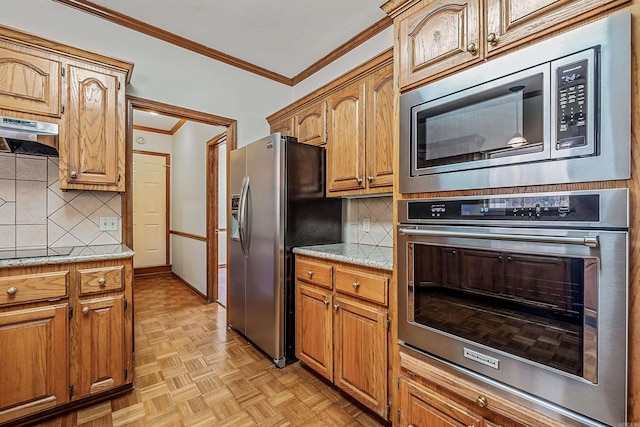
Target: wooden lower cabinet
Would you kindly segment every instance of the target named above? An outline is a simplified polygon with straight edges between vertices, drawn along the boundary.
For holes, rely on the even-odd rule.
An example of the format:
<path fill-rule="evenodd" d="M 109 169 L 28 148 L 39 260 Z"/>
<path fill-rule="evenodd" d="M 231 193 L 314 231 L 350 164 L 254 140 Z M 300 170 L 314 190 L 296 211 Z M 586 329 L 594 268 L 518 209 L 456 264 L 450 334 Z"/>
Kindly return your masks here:
<path fill-rule="evenodd" d="M 389 280 L 388 274 L 382 271 L 339 263 L 334 263 L 298 255 L 296 259 L 296 356 L 305 364 L 383 418 L 388 418 L 388 311 L 386 298 Z M 382 301 L 378 305 L 370 301 Z"/>
<path fill-rule="evenodd" d="M 89 398 L 109 398 L 115 393 L 129 390 L 124 386 L 131 383 L 132 343 L 133 332 L 132 319 L 132 258 L 0 269 L 0 345 L 2 356 L 0 367 L 0 426 L 21 424 L 26 416 L 30 421 L 38 419 L 39 413 L 60 410 L 59 406 Z"/>
<path fill-rule="evenodd" d="M 517 398 L 505 391 L 495 389 L 448 370 L 444 370 L 434 362 L 428 362 L 426 356 L 412 356 L 415 352 L 402 349 L 400 353 L 400 373 L 398 381 L 399 405 L 396 421 L 400 427 L 471 427 L 522 427 L 526 426 L 547 427 L 567 427 L 566 424 L 539 413 L 522 403 L 517 403 Z"/>
<path fill-rule="evenodd" d="M 0 341 L 2 349 L 2 360 L 0 364 L 0 424 L 12 420 L 68 402 L 69 370 L 68 344 L 69 340 L 68 304 L 63 303 L 52 305 L 14 310 L 0 313 Z"/>

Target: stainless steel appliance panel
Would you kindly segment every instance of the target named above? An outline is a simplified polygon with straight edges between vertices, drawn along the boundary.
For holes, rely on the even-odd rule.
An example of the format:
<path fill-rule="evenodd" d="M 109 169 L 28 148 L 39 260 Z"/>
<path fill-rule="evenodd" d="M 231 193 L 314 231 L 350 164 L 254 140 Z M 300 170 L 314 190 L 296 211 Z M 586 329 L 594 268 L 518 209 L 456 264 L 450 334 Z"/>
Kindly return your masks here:
<path fill-rule="evenodd" d="M 229 187 L 230 195 L 229 206 L 235 205 L 236 209 L 231 211 L 230 220 L 233 225 L 231 228 L 236 230 L 229 240 L 229 250 L 228 283 L 227 287 L 228 299 L 228 308 L 229 322 L 230 326 L 242 333 L 246 333 L 245 314 L 245 297 L 246 291 L 245 287 L 246 277 L 245 256 L 238 229 L 241 218 L 240 208 L 244 206 L 239 202 L 245 180 L 246 172 L 246 148 L 242 147 L 230 152 L 229 177 Z M 236 203 L 231 203 L 234 197 L 236 198 Z"/>
<path fill-rule="evenodd" d="M 280 153 L 281 149 L 280 138 L 269 137 L 258 141 L 247 146 L 247 173 L 248 179 L 247 206 L 248 249 L 246 287 L 246 336 L 264 351 L 276 360 L 284 358 L 284 349 L 281 335 L 282 327 L 281 311 L 283 294 L 280 276 L 279 250 L 283 237 L 280 230 L 281 207 L 283 190 L 283 183 L 280 171 L 281 158 Z"/>

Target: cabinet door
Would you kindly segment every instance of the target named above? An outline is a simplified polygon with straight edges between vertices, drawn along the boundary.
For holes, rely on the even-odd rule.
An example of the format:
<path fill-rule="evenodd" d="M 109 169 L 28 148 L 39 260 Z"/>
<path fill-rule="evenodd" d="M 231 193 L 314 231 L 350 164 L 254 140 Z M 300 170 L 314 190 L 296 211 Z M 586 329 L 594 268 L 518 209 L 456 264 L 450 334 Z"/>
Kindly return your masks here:
<path fill-rule="evenodd" d="M 0 423 L 47 409 L 68 402 L 69 371 L 68 356 L 69 335 L 68 318 L 68 304 L 55 305 L 0 313 L 0 341 L 2 348 L 2 363 L 0 363 Z"/>
<path fill-rule="evenodd" d="M 280 132 L 282 136 L 295 136 L 294 127 L 294 117 L 290 117 L 285 119 L 280 120 L 270 125 L 270 132 L 273 133 Z"/>
<path fill-rule="evenodd" d="M 327 100 L 328 108 L 327 127 L 329 135 L 327 146 L 327 187 L 329 192 L 335 192 L 343 190 L 356 190 L 365 188 L 364 176 L 365 172 L 365 82 L 358 82 L 335 93 Z"/>
<path fill-rule="evenodd" d="M 61 102 L 61 63 L 57 57 L 35 50 L 17 46 L 0 41 L 0 102 L 1 108 L 14 111 L 59 117 Z"/>
<path fill-rule="evenodd" d="M 72 359 L 72 383 L 74 387 L 74 400 L 107 390 L 121 385 L 125 382 L 124 301 L 124 297 L 120 295 L 111 297 L 79 301 L 74 317 L 74 323 L 73 348 L 75 352 Z"/>
<path fill-rule="evenodd" d="M 541 32 L 565 21 L 569 23 L 574 21 L 575 17 L 586 12 L 593 11 L 609 3 L 613 3 L 616 0 L 536 0 L 520 1 L 498 0 L 486 0 L 486 23 L 487 27 L 486 34 L 486 46 L 489 54 L 499 51 L 506 46 L 510 47 L 528 37 L 539 37 Z"/>
<path fill-rule="evenodd" d="M 376 309 L 344 298 L 336 297 L 334 308 L 335 314 L 334 337 L 334 383 L 340 388 L 385 419 L 387 414 L 387 311 Z"/>
<path fill-rule="evenodd" d="M 295 135 L 298 141 L 299 142 L 314 145 L 322 145 L 326 143 L 326 104 L 323 102 L 319 102 L 308 107 L 296 114 L 295 119 Z"/>
<path fill-rule="evenodd" d="M 393 143 L 394 129 L 393 125 L 394 103 L 393 70 L 394 66 L 390 65 L 374 73 L 367 85 L 366 133 L 366 149 L 367 183 L 370 188 L 393 186 Z"/>
<path fill-rule="evenodd" d="M 399 50 L 400 72 L 399 79 L 401 88 L 414 84 L 419 81 L 446 72 L 450 72 L 472 63 L 480 61 L 484 54 L 484 44 L 480 43 L 481 27 L 480 0 L 463 0 L 457 1 L 447 0 L 430 2 L 426 6 L 407 16 L 399 21 Z"/>
<path fill-rule="evenodd" d="M 331 307 L 332 297 L 328 290 L 305 285 L 297 281 L 296 288 L 296 356 L 312 369 L 331 381 L 333 380 L 333 357 L 332 334 L 333 327 Z"/>
<path fill-rule="evenodd" d="M 124 101 L 124 85 L 120 86 L 121 75 L 96 67 L 86 68 L 80 65 L 69 64 L 68 91 L 68 114 L 66 135 L 61 134 L 60 155 L 60 181 L 62 189 L 88 189 L 114 191 L 124 191 L 125 120 Z"/>
<path fill-rule="evenodd" d="M 420 386 L 402 377 L 400 379 L 400 421 L 399 425 L 403 427 L 411 426 L 440 427 L 465 427 L 472 426 L 481 427 L 485 424 L 483 418 L 479 415 L 425 387 Z"/>

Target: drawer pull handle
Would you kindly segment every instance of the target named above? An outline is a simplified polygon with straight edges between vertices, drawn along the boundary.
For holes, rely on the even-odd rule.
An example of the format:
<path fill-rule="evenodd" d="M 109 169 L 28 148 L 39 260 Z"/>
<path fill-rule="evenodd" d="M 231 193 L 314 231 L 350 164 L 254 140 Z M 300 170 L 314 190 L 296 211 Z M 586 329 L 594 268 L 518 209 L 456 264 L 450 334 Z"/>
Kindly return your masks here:
<path fill-rule="evenodd" d="M 308 277 L 311 278 L 313 276 L 314 272 L 313 270 L 309 270 L 307 273 Z"/>
<path fill-rule="evenodd" d="M 17 292 L 17 288 L 12 286 L 13 287 L 8 288 L 6 292 L 8 294 L 6 295 L 12 296 L 16 294 Z"/>
<path fill-rule="evenodd" d="M 82 309 L 82 313 L 85 315 L 87 315 L 88 314 L 90 310 L 89 307 L 85 307 Z"/>
<path fill-rule="evenodd" d="M 77 178 L 77 172 L 75 171 L 71 171 L 70 173 L 70 177 L 73 179 Z"/>
<path fill-rule="evenodd" d="M 498 41 L 498 38 L 496 34 L 496 33 L 491 32 L 493 33 L 488 34 L 486 39 L 491 45 L 495 45 Z"/>
<path fill-rule="evenodd" d="M 329 301 L 330 300 L 326 299 L 323 301 L 326 307 L 327 306 L 329 305 Z"/>
<path fill-rule="evenodd" d="M 353 282 L 352 284 L 353 288 L 357 290 L 359 288 L 360 284 L 359 282 Z"/>
<path fill-rule="evenodd" d="M 334 304 L 334 309 L 337 311 L 339 308 L 339 304 Z"/>
<path fill-rule="evenodd" d="M 374 181 L 374 177 L 372 176 L 368 176 L 367 178 L 370 184 L 371 183 Z"/>
<path fill-rule="evenodd" d="M 481 408 L 483 408 L 487 407 L 488 403 L 486 398 L 483 396 L 479 396 L 476 400 L 476 404 Z"/>
<path fill-rule="evenodd" d="M 100 277 L 98 281 L 99 285 L 102 287 L 104 287 L 106 283 L 106 279 L 104 277 Z"/>
<path fill-rule="evenodd" d="M 478 51 L 477 46 L 475 43 L 469 43 L 467 46 L 467 51 L 472 54 L 474 54 Z"/>
<path fill-rule="evenodd" d="M 357 178 L 357 184 L 362 184 L 362 180 L 363 182 L 362 178 Z"/>

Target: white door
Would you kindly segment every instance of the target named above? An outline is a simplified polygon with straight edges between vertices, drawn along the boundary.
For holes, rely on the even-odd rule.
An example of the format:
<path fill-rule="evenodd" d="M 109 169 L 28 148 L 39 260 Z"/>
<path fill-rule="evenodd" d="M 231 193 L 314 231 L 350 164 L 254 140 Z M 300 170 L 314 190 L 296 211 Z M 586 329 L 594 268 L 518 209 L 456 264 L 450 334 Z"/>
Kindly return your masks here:
<path fill-rule="evenodd" d="M 156 155 L 133 153 L 133 160 L 133 239 L 135 253 L 134 260 L 134 268 L 150 267 L 167 265 L 167 219 L 167 177 L 168 169 L 165 155 Z"/>

